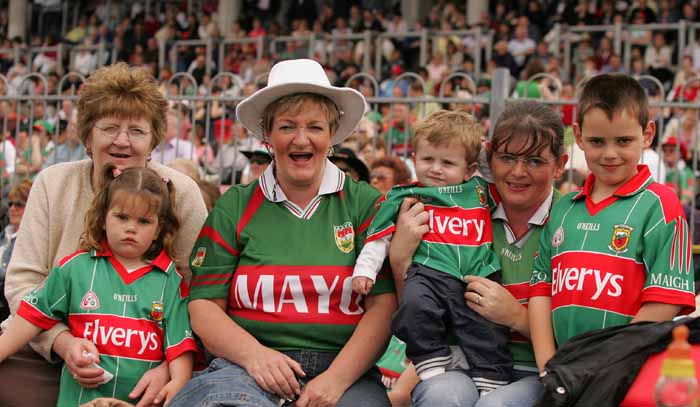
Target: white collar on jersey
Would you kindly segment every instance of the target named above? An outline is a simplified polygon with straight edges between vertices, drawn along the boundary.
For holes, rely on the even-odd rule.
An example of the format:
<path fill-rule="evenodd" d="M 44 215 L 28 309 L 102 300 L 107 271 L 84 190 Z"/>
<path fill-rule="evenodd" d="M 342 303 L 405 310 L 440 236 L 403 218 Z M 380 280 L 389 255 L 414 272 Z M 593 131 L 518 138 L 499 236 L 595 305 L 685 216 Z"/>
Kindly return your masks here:
<path fill-rule="evenodd" d="M 550 210 L 553 197 L 553 188 L 547 197 L 544 201 L 531 217 L 528 221 L 528 226 L 542 226 L 546 221 L 549 215 Z M 497 208 L 492 215 L 492 219 L 500 219 L 507 223 L 508 221 L 506 213 L 502 202 L 499 202 Z"/>
<path fill-rule="evenodd" d="M 326 158 L 325 166 L 320 187 L 317 196 L 336 193 L 342 190 L 344 185 L 346 174 Z M 288 200 L 282 189 L 275 178 L 274 171 L 275 164 L 273 160 L 273 164 L 268 167 L 260 178 L 260 187 L 266 199 L 272 202 L 284 202 Z"/>

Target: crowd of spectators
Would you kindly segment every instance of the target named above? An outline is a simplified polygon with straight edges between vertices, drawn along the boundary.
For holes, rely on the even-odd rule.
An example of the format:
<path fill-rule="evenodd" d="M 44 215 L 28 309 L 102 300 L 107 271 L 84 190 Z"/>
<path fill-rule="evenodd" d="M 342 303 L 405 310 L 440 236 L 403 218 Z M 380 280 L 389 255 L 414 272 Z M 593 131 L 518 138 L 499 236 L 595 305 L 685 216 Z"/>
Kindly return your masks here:
<path fill-rule="evenodd" d="M 650 75 L 660 81 L 663 91 L 651 80 L 643 81 L 652 99 L 697 101 L 700 83 L 682 86 L 700 70 L 700 45 L 687 42 L 684 53 L 679 52 L 678 30 L 624 29 L 623 40 L 632 42 L 628 69 L 614 45 L 615 29 L 579 34 L 555 30 L 557 22 L 572 27 L 587 25 L 673 23 L 681 20 L 700 22 L 700 4 L 674 0 L 488 2 L 488 8 L 472 26 L 468 23 L 463 2 L 435 0 L 425 18 L 410 24 L 401 16 L 401 1 L 244 1 L 240 16 L 225 33 L 220 30 L 218 0 L 192 1 L 195 12 L 188 13 L 187 2 L 156 2 L 147 14 L 141 3 L 86 2 L 76 25 L 66 33 L 54 32 L 29 36 L 28 45 L 46 48 L 17 59 L 11 48 L 27 48 L 20 38 L 7 38 L 8 10 L 0 10 L 0 69 L 8 80 L 0 83 L 0 94 L 64 94 L 62 102 L 38 103 L 0 102 L 5 137 L 3 177 L 7 180 L 30 179 L 49 164 L 86 157 L 75 137 L 73 99 L 83 79 L 99 66 L 120 61 L 149 68 L 171 100 L 167 141 L 154 150 L 153 159 L 166 163 L 181 157 L 192 161 L 203 178 L 224 184 L 251 180 L 251 153 L 265 151 L 235 118 L 235 103 L 260 88 L 271 65 L 282 59 L 309 57 L 319 60 L 336 86 L 352 85 L 368 97 L 392 97 L 393 103 L 371 104 L 365 119 L 345 144 L 368 169 L 385 155 L 399 157 L 411 170 L 411 124 L 440 108 L 469 110 L 489 129 L 489 104 L 445 102 L 439 99 L 425 103 L 404 103 L 396 98 L 466 98 L 489 95 L 494 68 L 506 67 L 514 79 L 513 97 L 573 99 L 580 80 L 598 73 L 624 72 L 635 75 Z M 655 116 L 662 126 L 656 143 L 674 135 L 691 151 L 693 121 L 697 111 L 656 110 Z M 412 36 L 368 44 L 362 39 L 331 39 L 330 35 L 348 35 L 366 32 L 398 34 L 427 30 L 438 34 L 431 34 L 425 66 L 420 64 L 420 41 Z M 218 57 L 218 47 L 223 41 L 264 37 L 263 50 L 258 49 L 260 43 L 227 43 L 222 61 Z M 380 46 L 380 72 L 374 72 L 374 64 L 367 70 L 363 59 L 368 52 L 374 62 L 375 47 Z M 562 35 L 572 43 L 570 70 L 565 70 Z M 574 122 L 574 105 L 558 107 L 567 126 Z M 211 40 L 213 53 L 204 46 L 176 44 L 181 40 Z M 574 150 L 572 167 L 584 175 L 587 171 L 583 160 Z M 366 78 L 354 74 L 365 72 L 379 80 L 378 90 Z M 50 47 L 61 43 L 71 50 L 60 55 Z M 209 100 L 179 99 L 174 96 L 209 96 Z M 165 64 L 159 56 L 159 43 L 166 45 Z M 38 72 L 45 78 L 33 77 L 23 81 L 28 72 Z M 195 83 L 180 73 L 190 73 Z M 472 84 L 465 76 L 480 79 Z M 81 74 L 63 76 L 68 70 Z M 671 130 L 681 128 L 680 136 Z M 482 63 L 475 65 L 477 54 Z"/>

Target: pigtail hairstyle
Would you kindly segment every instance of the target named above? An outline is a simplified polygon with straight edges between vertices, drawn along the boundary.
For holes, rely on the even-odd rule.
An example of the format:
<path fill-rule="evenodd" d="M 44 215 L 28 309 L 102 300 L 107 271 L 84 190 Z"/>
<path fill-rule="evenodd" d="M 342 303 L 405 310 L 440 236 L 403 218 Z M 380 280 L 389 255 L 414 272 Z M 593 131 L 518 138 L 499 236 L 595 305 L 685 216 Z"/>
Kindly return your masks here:
<path fill-rule="evenodd" d="M 149 206 L 149 211 L 157 214 L 159 225 L 159 232 L 157 237 L 144 255 L 144 260 L 153 260 L 164 249 L 171 259 L 175 260 L 174 244 L 175 236 L 180 226 L 175 210 L 175 187 L 171 181 L 162 177 L 153 170 L 145 167 L 136 167 L 118 170 L 112 165 L 106 165 L 102 174 L 102 188 L 96 195 L 91 206 L 86 215 L 84 232 L 81 237 L 80 250 L 104 250 L 102 245 L 106 240 L 106 233 L 105 229 L 106 217 L 113 199 L 118 199 L 129 204 L 144 203 Z"/>

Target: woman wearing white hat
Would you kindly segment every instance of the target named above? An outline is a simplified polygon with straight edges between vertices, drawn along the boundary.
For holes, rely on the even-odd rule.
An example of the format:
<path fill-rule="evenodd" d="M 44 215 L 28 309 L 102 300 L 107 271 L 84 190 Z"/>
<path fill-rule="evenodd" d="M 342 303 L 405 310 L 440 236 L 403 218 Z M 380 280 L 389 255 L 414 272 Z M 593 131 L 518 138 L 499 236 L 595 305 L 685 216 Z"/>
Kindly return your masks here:
<path fill-rule="evenodd" d="M 206 373 L 195 378 L 172 400 L 171 406 L 214 405 L 277 406 L 295 400 L 295 406 L 388 406 L 389 402 L 374 364 L 388 342 L 390 320 L 396 304 L 391 278 L 379 279 L 375 289 L 364 299 L 351 290 L 351 274 L 379 194 L 368 184 L 354 182 L 328 160 L 332 145 L 341 143 L 350 134 L 363 115 L 365 99 L 354 89 L 332 87 L 320 65 L 313 60 L 291 60 L 278 63 L 271 70 L 267 86 L 241 102 L 237 108 L 238 119 L 269 148 L 274 161 L 258 180 L 246 186 L 234 186 L 219 200 L 206 221 L 191 257 L 193 273 L 189 307 L 193 328 L 215 359 Z"/>

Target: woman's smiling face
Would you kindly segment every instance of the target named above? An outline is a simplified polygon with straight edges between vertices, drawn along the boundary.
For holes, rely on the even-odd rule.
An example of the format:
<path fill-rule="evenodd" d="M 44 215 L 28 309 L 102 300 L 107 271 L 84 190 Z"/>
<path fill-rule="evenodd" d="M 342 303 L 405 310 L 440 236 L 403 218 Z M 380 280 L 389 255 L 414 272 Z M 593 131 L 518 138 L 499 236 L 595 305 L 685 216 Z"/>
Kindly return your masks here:
<path fill-rule="evenodd" d="M 275 158 L 275 166 L 277 179 L 283 189 L 291 187 L 297 189 L 303 187 L 318 187 L 322 179 L 326 161 L 331 145 L 332 135 L 326 113 L 320 105 L 312 101 L 305 101 L 301 107 L 293 112 L 279 112 L 275 114 L 269 134 L 267 138 Z"/>

